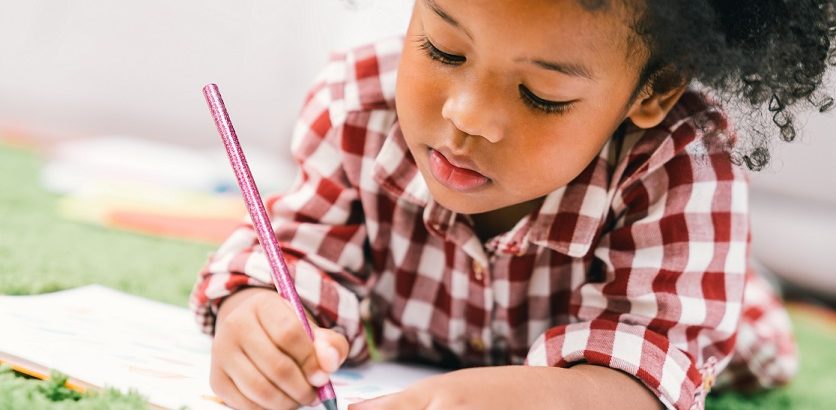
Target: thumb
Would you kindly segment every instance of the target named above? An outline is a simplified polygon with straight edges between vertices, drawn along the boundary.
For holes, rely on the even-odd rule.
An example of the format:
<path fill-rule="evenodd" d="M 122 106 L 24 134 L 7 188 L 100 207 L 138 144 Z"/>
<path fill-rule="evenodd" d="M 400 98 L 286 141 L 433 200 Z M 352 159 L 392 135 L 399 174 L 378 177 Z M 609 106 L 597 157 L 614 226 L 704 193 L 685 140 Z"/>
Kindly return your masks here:
<path fill-rule="evenodd" d="M 319 366 L 325 371 L 329 373 L 335 372 L 346 359 L 348 354 L 349 347 L 347 339 L 341 334 L 333 330 L 320 328 L 313 329 L 314 337 L 314 348 Z"/>

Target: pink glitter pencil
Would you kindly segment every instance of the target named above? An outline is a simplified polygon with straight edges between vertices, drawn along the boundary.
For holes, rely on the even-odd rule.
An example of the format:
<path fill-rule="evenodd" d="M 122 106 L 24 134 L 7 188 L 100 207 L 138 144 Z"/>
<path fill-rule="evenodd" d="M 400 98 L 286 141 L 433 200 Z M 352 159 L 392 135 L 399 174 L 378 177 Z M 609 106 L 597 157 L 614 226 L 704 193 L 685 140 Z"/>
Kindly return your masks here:
<path fill-rule="evenodd" d="M 219 91 L 216 84 L 207 84 L 202 90 L 219 133 L 222 139 L 251 217 L 260 242 L 267 256 L 271 268 L 272 278 L 278 292 L 291 303 L 309 338 L 313 340 L 313 334 L 282 253 L 258 190 L 250 171 L 244 154 Z M 332 385 L 330 381 L 317 390 L 319 399 L 327 410 L 337 410 L 336 396 Z"/>

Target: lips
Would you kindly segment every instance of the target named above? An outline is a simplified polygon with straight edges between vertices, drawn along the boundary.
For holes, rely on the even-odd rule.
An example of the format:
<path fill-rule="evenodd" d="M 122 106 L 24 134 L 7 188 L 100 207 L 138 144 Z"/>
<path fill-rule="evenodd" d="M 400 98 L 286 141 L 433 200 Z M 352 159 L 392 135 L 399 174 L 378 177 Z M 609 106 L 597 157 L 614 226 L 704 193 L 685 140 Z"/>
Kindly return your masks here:
<path fill-rule="evenodd" d="M 431 172 L 436 180 L 443 185 L 451 189 L 462 192 L 466 192 L 473 191 L 486 185 L 490 182 L 490 179 L 484 175 L 474 170 L 455 165 L 442 153 L 434 149 L 430 149 L 429 159 Z"/>

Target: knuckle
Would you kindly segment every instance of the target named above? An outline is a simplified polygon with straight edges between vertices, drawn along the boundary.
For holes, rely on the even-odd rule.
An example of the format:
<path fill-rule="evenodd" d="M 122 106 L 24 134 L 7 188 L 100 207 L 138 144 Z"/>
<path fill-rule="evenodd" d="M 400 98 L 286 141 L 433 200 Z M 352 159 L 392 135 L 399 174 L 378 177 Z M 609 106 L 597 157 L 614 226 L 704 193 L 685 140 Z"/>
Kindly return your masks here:
<path fill-rule="evenodd" d="M 319 368 L 313 348 L 309 348 L 303 353 L 299 359 L 301 364 L 300 366 L 305 374 L 308 375 Z"/>
<path fill-rule="evenodd" d="M 278 337 L 280 343 L 284 346 L 293 346 L 293 342 L 294 343 L 298 342 L 299 335 L 302 331 L 301 326 L 295 326 L 298 324 L 286 319 L 277 329 Z"/>
<path fill-rule="evenodd" d="M 316 399 L 317 397 L 316 391 L 312 388 L 308 388 L 302 398 L 303 402 L 306 403 L 310 403 Z"/>
<path fill-rule="evenodd" d="M 250 385 L 250 389 L 253 395 L 253 399 L 258 402 L 263 403 L 271 403 L 276 400 L 275 396 L 276 391 L 270 384 L 265 381 L 261 380 L 252 380 Z"/>
<path fill-rule="evenodd" d="M 293 364 L 290 360 L 286 359 L 280 361 L 276 363 L 274 369 L 276 381 L 283 382 L 289 381 L 294 373 L 295 362 Z"/>
<path fill-rule="evenodd" d="M 301 404 L 308 403 L 313 400 L 314 394 L 313 390 L 306 380 L 299 374 L 298 365 L 287 357 L 274 365 L 273 374 L 273 378 L 276 385 L 286 393 L 294 402 L 297 401 Z"/>

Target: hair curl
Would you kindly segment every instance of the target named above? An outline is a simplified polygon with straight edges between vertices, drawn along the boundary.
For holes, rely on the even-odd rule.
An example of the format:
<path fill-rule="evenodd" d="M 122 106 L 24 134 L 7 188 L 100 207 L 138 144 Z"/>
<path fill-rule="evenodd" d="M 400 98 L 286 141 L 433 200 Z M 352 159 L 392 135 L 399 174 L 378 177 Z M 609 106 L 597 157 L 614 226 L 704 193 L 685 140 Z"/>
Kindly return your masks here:
<path fill-rule="evenodd" d="M 777 127 L 777 136 L 784 141 L 792 141 L 797 137 L 795 113 L 812 108 L 821 112 L 831 111 L 835 100 L 825 88 L 828 66 L 836 66 L 836 0 L 621 0 L 635 11 L 634 31 L 646 47 L 648 56 L 639 77 L 637 91 L 646 87 L 662 93 L 688 80 L 694 80 L 708 89 L 725 108 L 736 112 L 737 134 L 746 133 L 749 137 L 745 142 L 738 139 L 732 157 L 737 164 L 745 164 L 750 170 L 761 170 L 769 161 L 769 143 L 776 133 L 769 123 Z M 579 0 L 587 9 L 596 9 L 608 5 L 607 0 Z"/>

